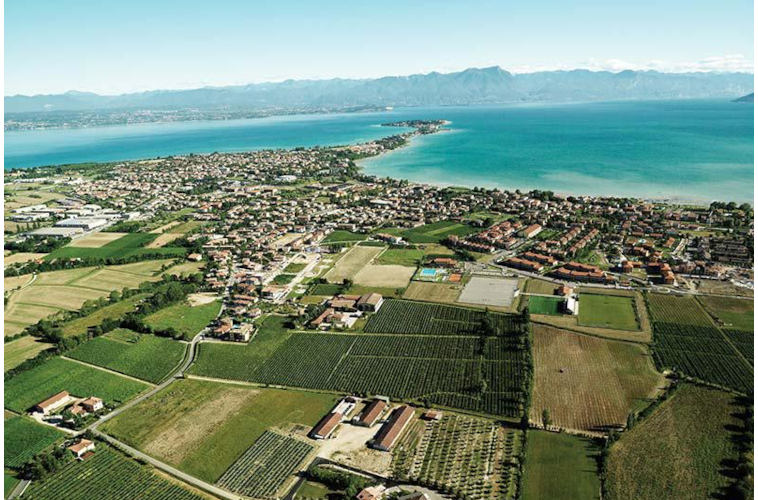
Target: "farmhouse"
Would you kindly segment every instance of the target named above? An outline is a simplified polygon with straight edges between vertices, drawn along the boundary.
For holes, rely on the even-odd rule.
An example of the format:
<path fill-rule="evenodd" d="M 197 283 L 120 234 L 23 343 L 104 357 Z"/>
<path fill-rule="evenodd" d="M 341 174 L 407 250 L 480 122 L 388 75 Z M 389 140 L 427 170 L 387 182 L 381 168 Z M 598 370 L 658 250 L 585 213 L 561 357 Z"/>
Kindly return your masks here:
<path fill-rule="evenodd" d="M 79 442 L 68 447 L 68 448 L 77 458 L 81 459 L 86 453 L 95 450 L 95 443 L 87 439 L 81 439 Z"/>
<path fill-rule="evenodd" d="M 374 399 L 371 403 L 366 406 L 360 416 L 355 419 L 355 424 L 366 427 L 370 427 L 375 424 L 387 406 L 386 402 L 380 399 Z"/>
<path fill-rule="evenodd" d="M 34 406 L 34 411 L 40 412 L 46 415 L 55 410 L 63 406 L 69 402 L 70 398 L 70 394 L 66 391 L 62 391 L 41 402 Z"/>
<path fill-rule="evenodd" d="M 91 413 L 93 413 L 100 410 L 104 407 L 102 399 L 92 396 L 80 402 L 80 405 L 86 410 Z"/>
<path fill-rule="evenodd" d="M 383 296 L 377 293 L 367 293 L 360 297 L 357 303 L 358 310 L 365 311 L 375 312 L 379 310 L 384 301 Z"/>
<path fill-rule="evenodd" d="M 381 485 L 367 487 L 360 491 L 355 497 L 359 500 L 378 500 L 383 494 L 386 488 L 385 486 Z"/>
<path fill-rule="evenodd" d="M 389 451 L 405 427 L 410 421 L 414 414 L 413 408 L 407 405 L 402 405 L 394 410 L 390 417 L 377 434 L 372 444 L 373 448 L 384 451 Z"/>
<path fill-rule="evenodd" d="M 321 419 L 317 425 L 311 430 L 310 436 L 314 439 L 327 439 L 341 421 L 343 414 L 336 412 L 332 412 Z"/>

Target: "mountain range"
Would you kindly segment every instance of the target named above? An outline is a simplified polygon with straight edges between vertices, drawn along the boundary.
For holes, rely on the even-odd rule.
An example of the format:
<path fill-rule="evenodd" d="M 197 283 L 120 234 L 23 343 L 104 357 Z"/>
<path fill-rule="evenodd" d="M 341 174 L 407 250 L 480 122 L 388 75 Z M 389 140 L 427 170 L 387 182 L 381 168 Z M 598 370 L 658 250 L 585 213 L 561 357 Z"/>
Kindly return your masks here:
<path fill-rule="evenodd" d="M 24 96 L 5 96 L 5 113 L 55 111 L 77 111 L 155 109 L 237 109 L 260 110 L 293 109 L 334 109 L 367 106 L 424 106 L 493 104 L 523 102 L 553 102 L 695 98 L 734 98 L 753 92 L 753 75 L 746 73 L 669 73 L 629 70 L 618 72 L 579 70 L 513 74 L 497 66 L 485 68 L 473 68 L 453 73 L 433 73 L 365 79 L 289 80 L 277 83 L 264 83 L 239 86 L 209 87 L 186 90 L 159 90 L 108 96 L 74 90 L 63 94 Z"/>

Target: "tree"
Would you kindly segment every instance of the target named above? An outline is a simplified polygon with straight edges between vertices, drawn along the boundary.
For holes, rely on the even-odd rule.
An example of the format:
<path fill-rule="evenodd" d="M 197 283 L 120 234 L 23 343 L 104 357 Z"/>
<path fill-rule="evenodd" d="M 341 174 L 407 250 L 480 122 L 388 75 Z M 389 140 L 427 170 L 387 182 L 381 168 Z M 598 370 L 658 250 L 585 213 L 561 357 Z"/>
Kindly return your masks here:
<path fill-rule="evenodd" d="M 542 412 L 542 419 L 543 427 L 546 428 L 552 424 L 552 422 L 549 410 L 546 407 Z"/>

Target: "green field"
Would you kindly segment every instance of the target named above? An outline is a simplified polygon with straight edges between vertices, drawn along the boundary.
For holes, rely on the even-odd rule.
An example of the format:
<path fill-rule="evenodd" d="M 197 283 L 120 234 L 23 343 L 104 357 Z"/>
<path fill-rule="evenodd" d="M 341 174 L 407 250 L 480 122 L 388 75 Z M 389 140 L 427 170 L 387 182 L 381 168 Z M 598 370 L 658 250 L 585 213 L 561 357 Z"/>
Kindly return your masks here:
<path fill-rule="evenodd" d="M 754 331 L 754 304 L 752 299 L 740 299 L 727 297 L 705 296 L 699 296 L 698 299 L 703 304 L 707 311 L 721 322 L 727 327 L 732 329 L 750 331 Z"/>
<path fill-rule="evenodd" d="M 440 221 L 435 223 L 422 225 L 402 232 L 402 237 L 411 243 L 437 243 L 445 239 L 450 235 L 465 236 L 480 231 L 478 228 L 454 221 Z"/>
<path fill-rule="evenodd" d="M 53 347 L 53 344 L 45 343 L 34 337 L 26 336 L 13 341 L 5 343 L 4 348 L 4 371 L 7 371 L 17 366 L 27 359 L 33 358 L 42 351 L 47 349 Z"/>
<path fill-rule="evenodd" d="M 363 234 L 355 233 L 349 231 L 341 230 L 335 230 L 323 239 L 322 243 L 349 242 L 353 242 L 362 241 L 366 239 L 367 235 Z"/>
<path fill-rule="evenodd" d="M 166 257 L 180 257 L 186 255 L 186 249 L 181 247 L 175 247 L 145 248 L 145 246 L 154 240 L 159 235 L 151 233 L 128 233 L 122 237 L 98 248 L 83 248 L 79 247 L 65 246 L 55 250 L 46 256 L 46 260 L 76 258 L 97 258 L 101 259 L 130 257 L 131 256 L 145 254 L 159 254 Z"/>
<path fill-rule="evenodd" d="M 59 358 L 54 358 L 36 367 L 18 374 L 5 382 L 4 404 L 6 408 L 22 413 L 37 403 L 61 391 L 66 390 L 73 395 L 82 397 L 93 396 L 100 397 L 107 403 L 122 403 L 148 387 L 144 384 L 72 361 Z"/>
<path fill-rule="evenodd" d="M 236 345 L 206 342 L 199 344 L 196 359 L 190 369 L 190 373 L 211 377 L 250 380 L 256 370 L 288 339 L 291 333 L 284 327 L 289 320 L 284 317 L 271 315 L 261 320 L 257 335 L 246 345 Z"/>
<path fill-rule="evenodd" d="M 13 471 L 4 470 L 4 498 L 8 498 L 10 493 L 16 486 L 20 481 Z"/>
<path fill-rule="evenodd" d="M 423 250 L 419 249 L 406 249 L 390 248 L 380 254 L 376 261 L 377 264 L 386 265 L 398 265 L 412 267 L 417 266 L 421 264 L 425 254 Z"/>
<path fill-rule="evenodd" d="M 619 440 L 612 445 L 608 459 L 606 484 L 610 499 L 717 498 L 720 489 L 728 484 L 730 479 L 724 475 L 724 460 L 737 459 L 731 439 L 735 436 L 728 429 L 741 422 L 731 415 L 740 408 L 733 405 L 733 396 L 720 391 L 689 385 L 684 385 L 648 417 L 640 422 L 630 431 L 624 432 Z"/>
<path fill-rule="evenodd" d="M 524 487 L 523 496 L 524 500 L 557 499 L 600 499 L 600 481 L 597 471 L 596 457 L 600 451 L 588 438 L 536 430 L 529 430 L 527 438 L 527 446 L 524 477 L 522 481 Z"/>
<path fill-rule="evenodd" d="M 119 319 L 127 313 L 135 310 L 136 304 L 147 296 L 147 294 L 136 294 L 126 299 L 104 307 L 86 316 L 77 318 L 62 325 L 62 331 L 64 336 L 72 336 L 87 333 L 89 328 L 99 325 L 106 319 Z"/>
<path fill-rule="evenodd" d="M 50 426 L 41 425 L 24 416 L 14 416 L 4 419 L 4 466 L 13 468 L 21 466 L 36 455 L 64 437 L 63 433 Z"/>
<path fill-rule="evenodd" d="M 119 439 L 206 481 L 214 482 L 269 428 L 286 428 L 293 423 L 311 427 L 332 408 L 336 400 L 336 395 L 302 391 L 255 388 L 198 380 L 187 379 L 177 381 L 160 392 L 104 424 L 103 430 Z"/>
<path fill-rule="evenodd" d="M 319 483 L 310 481 L 304 481 L 296 492 L 294 498 L 298 500 L 327 500 L 332 495 L 338 493 Z"/>
<path fill-rule="evenodd" d="M 284 285 L 288 284 L 294 279 L 296 275 L 294 274 L 279 274 L 272 279 L 271 283 L 277 285 Z"/>
<path fill-rule="evenodd" d="M 529 297 L 528 307 L 530 314 L 551 315 L 561 315 L 560 306 L 563 300 L 559 298 L 538 296 L 536 294 Z"/>
<path fill-rule="evenodd" d="M 639 326 L 636 317 L 634 299 L 629 297 L 582 293 L 579 298 L 579 318 L 578 325 L 585 326 L 626 330 L 639 330 Z"/>
<path fill-rule="evenodd" d="M 193 492 L 180 486 L 177 481 L 167 479 L 154 473 L 152 468 L 138 463 L 99 441 L 96 446 L 95 455 L 84 462 L 74 461 L 42 480 L 32 482 L 23 497 L 38 500 L 90 500 L 94 498 L 101 500 L 139 499 L 144 500 L 204 500 L 208 497 Z"/>
<path fill-rule="evenodd" d="M 183 359 L 186 348 L 186 344 L 167 338 L 146 334 L 141 334 L 124 329 L 117 329 L 104 336 L 98 337 L 67 353 L 67 357 L 103 367 L 154 383 L 159 383 L 176 368 Z"/>
<path fill-rule="evenodd" d="M 179 332 L 185 339 L 189 340 L 207 326 L 211 321 L 217 317 L 221 307 L 219 300 L 202 305 L 192 306 L 186 302 L 178 303 L 159 310 L 147 316 L 144 320 L 146 324 L 157 330 L 163 330 L 172 328 Z"/>
<path fill-rule="evenodd" d="M 293 263 L 295 262 L 288 264 L 285 268 L 283 272 L 285 273 L 292 274 L 296 274 L 302 271 L 308 265 L 305 263 Z"/>
<path fill-rule="evenodd" d="M 338 294 L 342 290 L 342 285 L 336 284 L 329 284 L 321 283 L 313 286 L 309 291 L 309 295 L 326 296 L 332 296 Z"/>
<path fill-rule="evenodd" d="M 712 321 L 700 306 L 695 298 L 689 295 L 683 296 L 648 293 L 646 297 L 651 315 L 652 322 L 676 323 L 684 325 L 705 326 L 713 326 Z"/>

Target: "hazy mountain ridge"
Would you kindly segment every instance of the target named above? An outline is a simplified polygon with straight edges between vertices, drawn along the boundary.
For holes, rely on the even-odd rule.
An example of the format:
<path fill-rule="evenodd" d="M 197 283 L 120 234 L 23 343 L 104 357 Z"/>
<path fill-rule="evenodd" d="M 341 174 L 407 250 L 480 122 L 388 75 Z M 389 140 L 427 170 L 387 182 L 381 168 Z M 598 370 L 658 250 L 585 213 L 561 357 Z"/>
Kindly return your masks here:
<path fill-rule="evenodd" d="M 733 98 L 753 92 L 753 75 L 745 73 L 663 73 L 652 71 L 593 72 L 588 70 L 550 71 L 521 74 L 513 74 L 498 67 L 491 67 L 444 74 L 436 72 L 406 76 L 391 76 L 374 79 L 288 80 L 283 82 L 221 87 L 209 87 L 186 90 L 160 90 L 111 96 L 75 91 L 55 95 L 5 96 L 5 113 L 51 111 L 74 111 L 116 109 L 244 108 L 249 109 L 323 108 L 342 108 L 354 106 L 414 106 L 492 104 L 518 102 L 558 102 L 630 99 L 654 99 L 722 97 Z"/>

